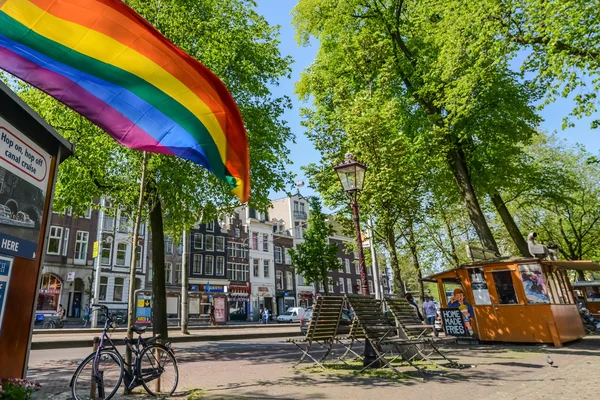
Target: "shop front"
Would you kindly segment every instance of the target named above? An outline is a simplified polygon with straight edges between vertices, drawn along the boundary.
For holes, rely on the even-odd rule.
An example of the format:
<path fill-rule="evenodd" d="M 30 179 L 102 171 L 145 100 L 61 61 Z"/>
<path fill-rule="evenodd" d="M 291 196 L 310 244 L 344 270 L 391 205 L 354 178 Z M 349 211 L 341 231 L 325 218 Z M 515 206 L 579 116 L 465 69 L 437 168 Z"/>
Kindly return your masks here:
<path fill-rule="evenodd" d="M 250 289 L 249 286 L 239 285 L 230 285 L 229 290 L 228 320 L 233 321 L 248 321 Z"/>
<path fill-rule="evenodd" d="M 427 277 L 426 281 L 436 282 L 439 290 L 442 308 L 457 308 L 461 310 L 465 325 L 472 335 L 482 341 L 522 342 L 529 343 L 552 343 L 559 348 L 564 343 L 582 338 L 585 334 L 566 270 L 582 268 L 583 264 L 576 262 L 562 262 L 523 258 L 497 259 L 463 265 L 459 268 Z M 596 268 L 600 265 L 589 262 L 587 266 Z"/>
<path fill-rule="evenodd" d="M 228 319 L 228 289 L 226 285 L 213 284 L 209 282 L 205 284 L 188 284 L 188 291 L 189 301 L 188 314 L 190 320 L 197 320 L 202 322 L 206 322 L 210 320 L 210 305 L 214 307 L 215 322 L 218 324 L 226 324 Z"/>
<path fill-rule="evenodd" d="M 299 306 L 304 308 L 306 309 L 311 308 L 314 300 L 314 295 L 312 292 L 306 291 L 300 291 L 298 294 Z"/>
<path fill-rule="evenodd" d="M 274 311 L 274 295 L 275 293 L 273 285 L 261 284 L 257 284 L 252 286 L 252 297 L 253 301 L 252 308 L 252 316 L 253 320 L 259 320 L 260 316 L 261 310 L 268 309 L 272 315 Z"/>
<path fill-rule="evenodd" d="M 37 313 L 44 314 L 52 314 L 56 313 L 61 302 L 62 280 L 57 276 L 53 274 L 44 274 L 41 279 L 41 284 L 38 292 Z"/>
<path fill-rule="evenodd" d="M 296 302 L 295 297 L 295 292 L 289 291 L 277 290 L 276 295 L 276 311 L 275 309 L 276 315 L 283 314 L 287 309 L 291 307 L 295 307 Z"/>

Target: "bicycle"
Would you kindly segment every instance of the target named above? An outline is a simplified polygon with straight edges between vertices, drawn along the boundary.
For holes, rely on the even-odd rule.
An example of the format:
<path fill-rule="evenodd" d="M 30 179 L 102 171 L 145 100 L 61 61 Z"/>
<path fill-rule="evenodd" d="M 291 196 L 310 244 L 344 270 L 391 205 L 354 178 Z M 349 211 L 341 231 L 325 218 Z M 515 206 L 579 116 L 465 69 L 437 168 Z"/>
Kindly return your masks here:
<path fill-rule="evenodd" d="M 64 320 L 57 317 L 59 316 L 55 315 L 52 318 L 45 321 L 44 322 L 42 326 L 42 329 L 52 329 L 63 328 L 64 324 Z"/>
<path fill-rule="evenodd" d="M 150 395 L 170 396 L 176 390 L 178 383 L 178 367 L 174 352 L 169 343 L 162 344 L 156 343 L 160 335 L 147 339 L 141 338 L 147 327 L 132 326 L 132 330 L 138 335 L 137 339 L 125 339 L 125 344 L 132 352 L 133 357 L 132 364 L 126 363 L 108 333 L 111 328 L 113 332 L 118 325 L 109 314 L 106 306 L 98 306 L 94 305 L 93 308 L 98 308 L 105 314 L 106 318 L 100 342 L 97 350 L 84 359 L 75 372 L 70 383 L 72 399 L 79 400 L 109 400 L 114 396 L 124 379 L 125 386 L 130 390 L 142 386 Z M 131 371 L 124 366 L 131 367 Z"/>

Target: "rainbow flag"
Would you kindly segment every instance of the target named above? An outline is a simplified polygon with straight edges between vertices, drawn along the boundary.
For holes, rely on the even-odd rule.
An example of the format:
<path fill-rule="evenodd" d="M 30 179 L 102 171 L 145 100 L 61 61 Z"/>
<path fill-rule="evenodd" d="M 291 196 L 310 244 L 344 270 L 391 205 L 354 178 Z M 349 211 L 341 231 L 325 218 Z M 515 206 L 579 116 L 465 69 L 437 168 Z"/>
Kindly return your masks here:
<path fill-rule="evenodd" d="M 224 84 L 206 67 L 170 42 L 145 20 L 120 0 L 0 0 L 0 68 L 40 89 L 76 111 L 103 129 L 121 144 L 134 149 L 178 156 L 198 163 L 229 184 L 241 201 L 246 202 L 250 195 L 248 140 L 242 118 L 236 104 Z"/>

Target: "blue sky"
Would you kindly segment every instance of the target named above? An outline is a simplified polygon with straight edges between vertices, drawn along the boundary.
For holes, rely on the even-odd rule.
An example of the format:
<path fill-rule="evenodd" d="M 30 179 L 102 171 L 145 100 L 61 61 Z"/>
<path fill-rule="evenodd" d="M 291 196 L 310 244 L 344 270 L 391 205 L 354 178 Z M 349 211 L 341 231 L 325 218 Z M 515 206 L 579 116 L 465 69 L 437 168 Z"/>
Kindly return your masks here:
<path fill-rule="evenodd" d="M 257 0 L 258 6 L 258 12 L 264 16 L 271 25 L 281 25 L 280 35 L 281 43 L 280 47 L 283 55 L 289 55 L 293 57 L 294 61 L 291 79 L 282 80 L 279 86 L 272 88 L 275 95 L 287 95 L 292 99 L 293 109 L 288 111 L 284 116 L 296 137 L 296 143 L 289 143 L 291 152 L 290 157 L 293 163 L 288 168 L 298 175 L 297 180 L 306 180 L 299 167 L 319 160 L 319 155 L 310 142 L 304 135 L 304 129 L 301 125 L 300 109 L 303 105 L 297 98 L 294 92 L 294 86 L 302 71 L 310 65 L 315 56 L 318 49 L 314 47 L 299 47 L 295 39 L 295 32 L 291 22 L 291 17 L 290 13 L 296 3 L 296 0 Z M 561 99 L 543 109 L 540 113 L 544 120 L 540 127 L 547 132 L 557 132 L 558 136 L 565 138 L 571 143 L 581 143 L 592 153 L 598 154 L 600 150 L 599 130 L 590 130 L 589 125 L 592 118 L 584 119 L 575 121 L 576 127 L 565 130 L 561 129 L 563 117 L 573 108 L 573 104 L 570 100 Z M 306 195 L 314 194 L 310 189 L 305 187 L 301 192 Z M 282 196 L 282 193 L 276 193 L 274 197 Z"/>

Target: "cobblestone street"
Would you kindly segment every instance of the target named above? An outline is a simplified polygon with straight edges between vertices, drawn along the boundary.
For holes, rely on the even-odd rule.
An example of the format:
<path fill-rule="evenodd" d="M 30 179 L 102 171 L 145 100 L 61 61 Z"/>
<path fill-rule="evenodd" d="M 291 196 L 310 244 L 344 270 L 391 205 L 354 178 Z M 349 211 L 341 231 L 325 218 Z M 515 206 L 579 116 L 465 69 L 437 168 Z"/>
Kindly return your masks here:
<path fill-rule="evenodd" d="M 180 367 L 180 382 L 176 398 L 186 398 L 195 390 L 193 399 L 368 399 L 382 397 L 410 398 L 414 400 L 470 397 L 478 399 L 546 399 L 555 398 L 578 399 L 595 399 L 594 384 L 590 384 L 590 377 L 600 376 L 600 337 L 590 337 L 562 348 L 525 345 L 498 345 L 456 346 L 444 349 L 451 357 L 474 367 L 427 378 L 424 382 L 407 378 L 401 380 L 344 374 L 334 371 L 321 373 L 303 368 L 292 369 L 292 365 L 299 355 L 293 346 L 274 339 L 194 344 L 183 344 L 176 346 Z M 42 384 L 43 390 L 35 395 L 37 399 L 69 399 L 68 385 L 71 375 L 86 352 L 82 349 L 62 351 L 32 351 L 29 378 Z M 556 367 L 551 367 L 545 362 L 549 353 L 553 359 Z M 135 395 L 141 399 L 147 396 Z"/>

